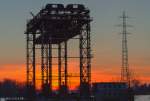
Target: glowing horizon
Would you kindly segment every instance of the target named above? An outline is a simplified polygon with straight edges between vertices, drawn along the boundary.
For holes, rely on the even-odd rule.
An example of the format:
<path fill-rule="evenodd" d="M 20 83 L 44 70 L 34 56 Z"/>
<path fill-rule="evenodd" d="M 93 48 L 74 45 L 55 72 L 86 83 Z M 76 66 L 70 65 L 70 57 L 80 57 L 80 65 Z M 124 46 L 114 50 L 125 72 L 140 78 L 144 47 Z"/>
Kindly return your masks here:
<path fill-rule="evenodd" d="M 16 80 L 14 81 L 21 82 L 26 82 L 26 65 L 24 64 L 15 64 L 13 65 L 4 65 L 2 69 L 1 67 L 0 81 L 4 80 L 5 79 Z M 120 75 L 114 73 L 114 74 L 112 73 L 116 71 L 115 70 L 110 72 L 111 71 L 106 71 L 94 69 L 92 71 L 92 83 L 99 82 L 118 82 L 120 79 Z M 69 88 L 73 89 L 77 88 L 78 85 L 79 87 L 79 80 L 75 79 L 73 79 L 70 77 L 69 76 L 68 85 L 69 83 Z M 150 78 L 146 75 L 143 76 L 135 79 L 138 80 L 142 83 L 150 83 Z M 57 80 L 53 80 L 53 89 L 57 89 L 57 85 L 58 87 L 57 82 L 58 82 Z M 40 84 L 41 83 L 37 81 L 38 83 L 37 85 L 39 89 Z M 36 74 L 40 77 L 40 72 L 41 71 L 38 71 L 39 73 Z M 56 74 L 55 72 L 54 75 Z M 143 72 L 145 72 L 144 70 Z"/>

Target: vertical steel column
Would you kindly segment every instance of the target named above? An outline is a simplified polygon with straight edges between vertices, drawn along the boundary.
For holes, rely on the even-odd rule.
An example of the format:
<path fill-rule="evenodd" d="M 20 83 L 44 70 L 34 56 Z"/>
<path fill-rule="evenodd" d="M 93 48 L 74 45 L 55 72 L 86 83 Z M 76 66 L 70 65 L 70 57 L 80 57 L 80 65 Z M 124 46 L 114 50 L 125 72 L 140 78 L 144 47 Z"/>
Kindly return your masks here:
<path fill-rule="evenodd" d="M 92 59 L 91 54 L 91 39 L 90 34 L 91 28 L 90 27 L 90 23 L 88 23 L 86 27 L 87 35 L 87 62 L 88 76 L 88 82 L 91 86 L 91 57 Z"/>
<path fill-rule="evenodd" d="M 59 91 L 61 88 L 61 63 L 62 65 L 61 60 L 61 44 L 58 44 L 58 81 Z"/>
<path fill-rule="evenodd" d="M 65 73 L 64 72 L 65 76 L 64 74 L 65 78 L 65 84 L 66 90 L 68 90 L 68 63 L 67 50 L 67 41 L 65 41 L 64 44 L 64 49 L 65 53 L 64 51 L 65 64 L 65 71 L 64 69 Z M 66 91 L 66 92 L 67 92 L 68 91 Z"/>
<path fill-rule="evenodd" d="M 44 44 L 44 46 L 42 43 L 41 48 L 41 68 L 42 74 L 41 72 L 42 76 L 42 88 L 44 96 L 48 96 L 49 92 L 49 72 L 48 67 L 49 69 L 48 64 L 48 45 Z"/>
<path fill-rule="evenodd" d="M 50 92 L 51 95 L 52 91 L 52 47 L 51 40 L 50 38 L 49 49 L 49 58 L 48 56 L 49 62 L 49 74 L 48 72 L 49 76 L 49 82 Z"/>
<path fill-rule="evenodd" d="M 36 86 L 36 75 L 35 71 L 36 67 L 35 56 L 35 40 L 36 34 L 33 34 L 33 85 L 35 90 Z"/>
<path fill-rule="evenodd" d="M 35 95 L 36 83 L 35 68 L 36 70 L 35 59 L 35 39 L 36 35 L 32 33 L 27 33 L 27 91 L 28 95 L 27 96 L 31 98 L 33 98 Z"/>
<path fill-rule="evenodd" d="M 88 22 L 87 23 L 87 24 L 83 26 L 80 36 L 79 42 L 80 52 L 80 96 L 83 97 L 89 97 L 90 95 L 90 90 L 91 74 L 91 53 L 90 38 L 90 26 Z"/>
<path fill-rule="evenodd" d="M 42 82 L 41 86 L 42 84 L 42 89 L 43 91 L 44 81 L 44 46 L 45 45 L 41 44 L 41 78 L 42 76 L 41 81 L 42 79 L 41 84 Z"/>
<path fill-rule="evenodd" d="M 58 51 L 59 57 L 58 55 L 59 59 L 58 58 L 59 61 L 59 91 L 61 94 L 62 95 L 66 95 L 68 91 L 68 77 L 67 64 L 68 60 L 67 62 L 67 41 L 64 42 L 60 43 L 62 44 L 59 44 L 58 48 L 59 52 Z"/>
<path fill-rule="evenodd" d="M 49 49 L 48 47 L 49 45 L 45 43 L 44 34 L 45 34 L 45 30 L 44 27 L 45 29 L 44 23 L 43 21 L 42 26 L 42 31 L 41 32 L 42 36 L 41 51 L 41 73 L 42 77 L 41 75 L 42 79 L 42 92 L 44 96 L 48 96 L 49 94 L 49 89 L 50 91 L 49 86 L 49 59 L 47 58 L 49 58 L 48 54 L 49 56 L 48 52 L 49 52 L 48 48 Z"/>
<path fill-rule="evenodd" d="M 49 69 L 48 64 L 48 49 L 47 45 L 42 45 L 41 48 L 41 63 L 42 77 L 42 88 L 44 95 L 46 94 L 47 95 L 49 89 L 48 84 L 49 86 L 48 82 L 49 78 L 48 80 L 49 74 L 48 76 L 49 72 L 48 74 L 48 67 Z"/>

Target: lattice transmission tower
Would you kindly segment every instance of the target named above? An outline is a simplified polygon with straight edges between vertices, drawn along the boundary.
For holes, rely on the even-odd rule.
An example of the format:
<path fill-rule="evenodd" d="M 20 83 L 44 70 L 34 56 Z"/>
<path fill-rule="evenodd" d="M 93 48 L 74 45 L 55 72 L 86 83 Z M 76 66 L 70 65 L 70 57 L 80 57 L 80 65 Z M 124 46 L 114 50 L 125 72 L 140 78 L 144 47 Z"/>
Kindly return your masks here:
<path fill-rule="evenodd" d="M 126 82 L 130 88 L 130 72 L 129 68 L 128 55 L 128 47 L 127 36 L 129 33 L 127 31 L 127 27 L 130 27 L 130 25 L 127 25 L 127 19 L 130 17 L 126 16 L 126 14 L 124 10 L 123 13 L 121 17 L 120 18 L 122 19 L 122 23 L 121 28 L 122 26 L 122 33 L 121 31 L 122 37 L 122 59 L 121 74 L 121 82 Z"/>

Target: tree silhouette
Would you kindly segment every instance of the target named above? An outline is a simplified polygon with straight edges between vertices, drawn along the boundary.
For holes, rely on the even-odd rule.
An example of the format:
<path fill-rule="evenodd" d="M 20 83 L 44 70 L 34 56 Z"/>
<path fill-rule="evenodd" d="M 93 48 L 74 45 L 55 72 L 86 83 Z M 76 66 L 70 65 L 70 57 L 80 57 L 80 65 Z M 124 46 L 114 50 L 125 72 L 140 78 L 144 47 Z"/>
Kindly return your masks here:
<path fill-rule="evenodd" d="M 22 97 L 25 96 L 25 88 L 26 88 L 24 83 L 20 83 L 13 80 L 6 79 L 1 82 L 0 83 L 0 97 L 20 97 L 18 96 Z"/>

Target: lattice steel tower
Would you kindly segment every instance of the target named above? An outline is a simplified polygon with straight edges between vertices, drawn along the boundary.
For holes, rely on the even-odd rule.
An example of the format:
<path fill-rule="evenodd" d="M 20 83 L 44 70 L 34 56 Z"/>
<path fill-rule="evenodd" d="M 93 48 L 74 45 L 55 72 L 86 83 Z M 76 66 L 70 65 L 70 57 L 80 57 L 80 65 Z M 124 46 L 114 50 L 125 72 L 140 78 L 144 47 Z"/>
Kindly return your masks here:
<path fill-rule="evenodd" d="M 58 79 L 59 93 L 60 95 L 67 94 L 68 92 L 68 59 L 71 58 L 75 58 L 79 59 L 80 79 L 80 96 L 90 96 L 91 72 L 91 47 L 90 40 L 91 42 L 90 35 L 90 23 L 92 20 L 90 16 L 90 10 L 83 5 L 81 4 L 68 4 L 66 7 L 62 4 L 47 4 L 44 8 L 40 10 L 40 12 L 27 22 L 26 37 L 27 35 L 27 84 L 30 91 L 32 86 L 34 92 L 36 86 L 37 74 L 36 70 L 38 65 L 40 67 L 41 71 L 41 76 L 42 92 L 44 96 L 50 96 L 48 95 L 52 90 L 52 84 L 53 80 L 52 79 L 53 73 L 52 68 L 54 67 L 53 62 L 54 61 L 58 63 L 55 67 L 57 66 L 58 68 Z M 75 39 L 79 41 L 79 56 L 77 57 L 68 57 L 68 41 L 71 39 Z M 52 52 L 57 49 L 57 55 Z M 40 61 L 38 64 L 38 55 L 40 55 Z"/>
<path fill-rule="evenodd" d="M 129 68 L 128 57 L 128 53 L 127 38 L 127 33 L 128 35 L 127 28 L 128 26 L 126 22 L 128 17 L 128 15 L 127 17 L 125 11 L 123 11 L 123 15 L 119 18 L 122 18 L 122 34 L 121 32 L 122 36 L 122 60 L 121 75 L 121 80 L 122 82 L 126 82 L 130 88 L 130 73 Z"/>

